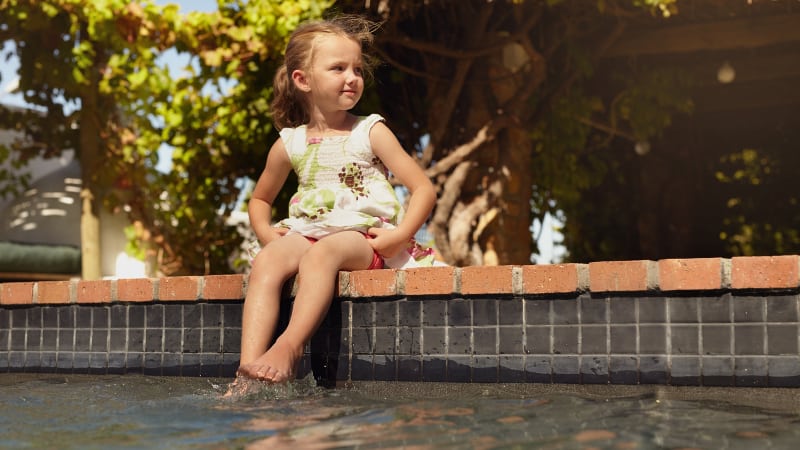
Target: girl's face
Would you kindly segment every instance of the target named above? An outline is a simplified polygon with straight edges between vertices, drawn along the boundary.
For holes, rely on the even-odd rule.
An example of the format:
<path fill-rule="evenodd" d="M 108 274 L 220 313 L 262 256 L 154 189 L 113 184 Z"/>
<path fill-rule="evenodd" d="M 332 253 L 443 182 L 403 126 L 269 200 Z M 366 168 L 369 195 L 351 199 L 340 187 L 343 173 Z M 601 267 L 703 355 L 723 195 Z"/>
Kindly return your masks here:
<path fill-rule="evenodd" d="M 294 79 L 300 89 L 308 93 L 311 104 L 322 112 L 346 111 L 352 109 L 360 99 L 363 93 L 364 86 L 362 56 L 360 44 L 343 36 L 332 35 L 318 39 L 314 46 L 312 61 L 308 72 L 296 71 L 301 73 Z"/>

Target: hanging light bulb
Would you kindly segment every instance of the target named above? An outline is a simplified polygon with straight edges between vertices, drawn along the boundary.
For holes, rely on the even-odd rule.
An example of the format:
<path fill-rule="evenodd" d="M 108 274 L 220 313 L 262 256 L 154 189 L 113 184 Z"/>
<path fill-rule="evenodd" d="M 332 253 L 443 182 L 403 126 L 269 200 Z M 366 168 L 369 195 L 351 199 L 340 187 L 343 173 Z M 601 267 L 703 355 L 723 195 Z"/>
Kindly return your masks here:
<path fill-rule="evenodd" d="M 649 153 L 651 149 L 651 145 L 650 145 L 649 141 L 646 140 L 636 141 L 634 148 L 635 153 L 640 156 L 643 156 Z"/>
<path fill-rule="evenodd" d="M 725 61 L 718 70 L 717 74 L 717 78 L 720 83 L 727 84 L 733 82 L 735 78 L 736 74 L 735 70 L 729 62 Z"/>

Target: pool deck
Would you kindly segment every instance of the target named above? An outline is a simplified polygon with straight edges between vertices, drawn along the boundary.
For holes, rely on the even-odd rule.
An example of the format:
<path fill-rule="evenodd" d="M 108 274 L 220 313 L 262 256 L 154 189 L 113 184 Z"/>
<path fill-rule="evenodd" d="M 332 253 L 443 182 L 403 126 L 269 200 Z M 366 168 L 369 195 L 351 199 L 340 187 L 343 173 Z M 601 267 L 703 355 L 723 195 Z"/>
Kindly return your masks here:
<path fill-rule="evenodd" d="M 307 350 L 302 371 L 311 371 L 323 383 L 390 381 L 399 382 L 593 384 L 752 387 L 800 387 L 800 256 L 794 255 L 775 256 L 598 262 L 586 264 L 570 264 L 389 270 L 342 272 L 338 281 L 337 300 Z M 139 279 L 14 282 L 0 284 L 0 372 L 107 373 L 232 377 L 238 364 L 242 306 L 247 287 L 247 278 L 239 275 Z M 294 289 L 290 286 L 285 297 L 290 303 Z"/>

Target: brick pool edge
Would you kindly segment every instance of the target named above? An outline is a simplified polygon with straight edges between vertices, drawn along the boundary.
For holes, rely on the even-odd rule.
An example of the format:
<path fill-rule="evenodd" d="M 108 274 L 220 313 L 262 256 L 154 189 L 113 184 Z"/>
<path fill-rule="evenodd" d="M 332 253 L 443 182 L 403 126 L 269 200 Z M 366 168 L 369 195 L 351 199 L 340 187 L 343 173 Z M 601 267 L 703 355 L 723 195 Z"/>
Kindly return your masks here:
<path fill-rule="evenodd" d="M 569 264 L 361 271 L 340 274 L 336 302 L 307 350 L 302 369 L 326 381 L 527 382 L 590 384 L 652 384 L 714 386 L 800 386 L 800 255 L 598 262 L 586 264 Z M 247 289 L 247 279 L 239 274 L 140 279 L 16 282 L 0 284 L 0 372 L 135 373 L 194 376 L 232 376 L 237 366 L 242 302 Z M 287 303 L 294 293 L 287 290 Z"/>

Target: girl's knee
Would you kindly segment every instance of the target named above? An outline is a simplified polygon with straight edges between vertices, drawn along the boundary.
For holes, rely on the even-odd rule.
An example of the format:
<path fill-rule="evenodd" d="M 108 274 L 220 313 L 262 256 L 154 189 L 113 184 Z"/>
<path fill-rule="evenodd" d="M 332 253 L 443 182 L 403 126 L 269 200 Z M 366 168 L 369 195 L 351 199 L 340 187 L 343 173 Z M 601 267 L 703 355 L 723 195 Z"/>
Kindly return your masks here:
<path fill-rule="evenodd" d="M 284 282 L 297 273 L 297 267 L 275 258 L 264 258 L 255 260 L 249 275 L 248 284 L 253 285 L 272 285 L 281 286 Z"/>
<path fill-rule="evenodd" d="M 262 249 L 252 260 L 251 265 L 252 270 L 258 270 L 262 267 L 265 266 L 267 261 L 268 261 L 269 257 L 266 252 Z"/>
<path fill-rule="evenodd" d="M 271 273 L 275 273 L 276 269 L 280 269 L 279 266 L 270 262 L 275 260 L 274 258 L 270 258 L 262 251 L 253 261 L 251 268 L 250 274 L 251 278 L 258 277 L 262 277 Z"/>
<path fill-rule="evenodd" d="M 298 273 L 313 271 L 318 271 L 322 270 L 327 271 L 333 271 L 337 270 L 335 266 L 335 260 L 329 252 L 322 246 L 315 245 L 304 254 L 300 261 L 298 269 Z"/>

